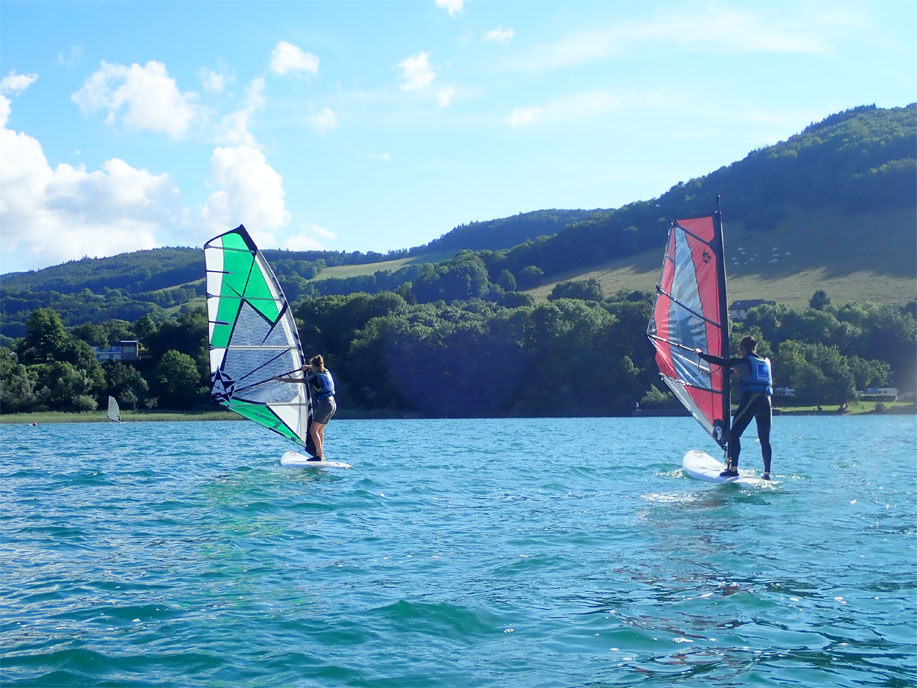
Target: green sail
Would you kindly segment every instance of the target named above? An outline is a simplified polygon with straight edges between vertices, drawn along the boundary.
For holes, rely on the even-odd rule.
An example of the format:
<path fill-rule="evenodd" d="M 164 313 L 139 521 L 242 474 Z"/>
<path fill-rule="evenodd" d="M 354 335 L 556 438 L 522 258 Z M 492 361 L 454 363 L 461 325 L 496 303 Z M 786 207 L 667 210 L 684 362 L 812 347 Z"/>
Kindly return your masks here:
<path fill-rule="evenodd" d="M 275 381 L 275 376 L 296 377 L 303 362 L 303 355 L 294 319 L 276 277 L 244 227 L 244 225 L 211 239 L 204 247 L 206 274 L 212 395 L 215 400 L 246 418 L 309 448 L 308 426 L 311 421 L 311 403 L 307 385 Z"/>

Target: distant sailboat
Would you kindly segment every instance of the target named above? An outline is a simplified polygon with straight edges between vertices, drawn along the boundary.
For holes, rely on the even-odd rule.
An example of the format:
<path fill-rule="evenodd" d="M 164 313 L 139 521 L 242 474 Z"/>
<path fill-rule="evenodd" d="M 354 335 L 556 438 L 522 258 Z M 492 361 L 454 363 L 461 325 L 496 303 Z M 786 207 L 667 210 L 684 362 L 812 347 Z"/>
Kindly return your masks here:
<path fill-rule="evenodd" d="M 120 409 L 118 404 L 114 397 L 110 396 L 108 398 L 108 418 L 113 421 L 117 422 L 121 422 L 121 418 Z"/>

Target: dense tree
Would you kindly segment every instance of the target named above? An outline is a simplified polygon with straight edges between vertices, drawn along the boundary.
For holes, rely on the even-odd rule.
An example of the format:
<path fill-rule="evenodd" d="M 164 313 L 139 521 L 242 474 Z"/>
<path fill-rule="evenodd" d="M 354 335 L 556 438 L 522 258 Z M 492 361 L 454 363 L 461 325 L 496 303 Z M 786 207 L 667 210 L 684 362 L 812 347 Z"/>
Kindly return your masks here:
<path fill-rule="evenodd" d="M 601 286 L 597 280 L 593 278 L 589 278 L 585 280 L 578 280 L 562 282 L 555 285 L 548 297 L 549 302 L 550 301 L 562 298 L 567 298 L 596 301 L 601 301 L 604 297 Z"/>
<path fill-rule="evenodd" d="M 830 299 L 824 290 L 819 289 L 815 291 L 810 299 L 809 304 L 810 308 L 817 310 L 822 310 L 830 304 Z"/>
<path fill-rule="evenodd" d="M 45 308 L 39 308 L 32 312 L 27 321 L 27 332 L 20 351 L 24 363 L 46 363 L 54 361 L 64 346 L 69 337 L 58 314 L 53 309 Z"/>
<path fill-rule="evenodd" d="M 529 296 L 511 292 L 500 295 L 506 306 L 480 299 L 411 303 L 398 292 L 308 298 L 294 307 L 306 353 L 323 353 L 336 376 L 341 407 L 447 416 L 628 414 L 638 400 L 646 408 L 673 403 L 661 386 L 644 333 L 653 303 L 649 293 L 623 291 L 603 300 L 559 298 L 536 305 Z M 205 392 L 209 380 L 206 314 L 199 308 L 158 323 L 144 317 L 126 329 L 145 334 L 146 359 L 133 363 L 108 362 L 101 367 L 86 343 L 62 332 L 52 310 L 35 315 L 32 347 L 24 337 L 17 347 L 25 359 L 9 349 L 0 349 L 0 411 L 39 409 L 88 410 L 112 394 L 126 407 L 153 407 L 191 409 L 208 402 Z M 741 337 L 751 334 L 758 340 L 758 351 L 774 359 L 776 385 L 795 387 L 799 403 L 836 403 L 853 398 L 854 390 L 895 383 L 905 392 L 913 392 L 913 379 L 906 377 L 917 357 L 916 308 L 849 304 L 839 307 L 827 304 L 823 310 L 765 306 L 751 310 L 745 323 L 736 323 L 731 332 L 731 352 L 736 354 Z M 464 260 L 470 266 L 483 267 L 474 260 Z"/>
<path fill-rule="evenodd" d="M 17 355 L 8 348 L 0 347 L 0 410 L 4 413 L 14 413 L 22 411 L 29 411 L 38 406 L 39 400 L 35 393 L 35 377 L 29 373 L 28 369 L 18 361 Z"/>
<path fill-rule="evenodd" d="M 199 402 L 202 392 L 200 385 L 200 375 L 197 365 L 192 357 L 173 349 L 165 352 L 155 366 L 153 379 L 154 385 L 154 392 L 159 396 L 160 406 L 167 408 L 186 408 Z"/>
<path fill-rule="evenodd" d="M 38 378 L 36 387 L 40 398 L 50 409 L 73 411 L 91 411 L 98 407 L 95 398 L 98 389 L 97 382 L 85 371 L 80 369 L 68 362 L 56 361 L 37 367 Z"/>
<path fill-rule="evenodd" d="M 149 385 L 138 370 L 132 365 L 114 361 L 108 361 L 103 364 L 105 376 L 105 387 L 102 397 L 110 395 L 116 398 L 120 406 L 131 409 L 144 408 L 151 408 L 157 401 L 149 396 Z"/>
<path fill-rule="evenodd" d="M 516 291 L 517 287 L 517 283 L 516 279 L 510 271 L 503 267 L 500 271 L 495 283 L 506 292 Z"/>
<path fill-rule="evenodd" d="M 517 276 L 517 282 L 520 288 L 527 289 L 538 285 L 541 281 L 544 275 L 544 270 L 535 265 L 528 265 L 520 270 Z"/>

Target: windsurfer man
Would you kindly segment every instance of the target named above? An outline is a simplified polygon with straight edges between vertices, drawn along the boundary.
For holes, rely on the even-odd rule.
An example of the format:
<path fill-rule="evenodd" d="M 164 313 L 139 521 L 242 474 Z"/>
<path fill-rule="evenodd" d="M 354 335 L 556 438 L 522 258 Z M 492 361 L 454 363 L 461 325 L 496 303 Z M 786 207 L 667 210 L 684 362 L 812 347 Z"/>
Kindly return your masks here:
<path fill-rule="evenodd" d="M 316 355 L 306 364 L 301 367 L 303 377 L 297 378 L 275 377 L 274 379 L 282 382 L 312 384 L 312 393 L 314 398 L 312 420 L 309 426 L 309 433 L 315 447 L 316 455 L 309 460 L 319 461 L 323 460 L 324 429 L 336 411 L 335 390 L 332 374 L 326 369 L 321 355 Z"/>
<path fill-rule="evenodd" d="M 740 377 L 739 389 L 743 396 L 735 413 L 728 439 L 728 456 L 726 470 L 720 474 L 724 477 L 734 477 L 738 475 L 738 461 L 741 448 L 740 437 L 753 418 L 755 418 L 764 466 L 763 479 L 770 480 L 772 449 L 769 441 L 772 415 L 771 398 L 773 391 L 773 380 L 770 360 L 758 355 L 756 350 L 757 342 L 752 336 L 745 336 L 740 343 L 740 356 L 726 359 L 708 354 L 696 348 L 695 353 L 705 361 L 733 369 Z"/>

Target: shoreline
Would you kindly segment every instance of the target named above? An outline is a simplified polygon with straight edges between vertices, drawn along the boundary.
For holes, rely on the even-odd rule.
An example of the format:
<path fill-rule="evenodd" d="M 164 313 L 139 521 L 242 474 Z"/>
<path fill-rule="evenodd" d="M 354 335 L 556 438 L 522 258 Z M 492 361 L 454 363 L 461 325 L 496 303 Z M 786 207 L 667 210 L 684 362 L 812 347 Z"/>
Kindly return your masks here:
<path fill-rule="evenodd" d="M 823 407 L 821 411 L 810 407 L 796 409 L 789 407 L 774 407 L 774 416 L 832 416 L 917 415 L 917 403 L 887 404 L 885 412 L 865 405 L 857 407 L 851 406 L 843 413 L 838 405 Z M 105 412 L 99 411 L 84 413 L 50 411 L 46 412 L 0 414 L 0 425 L 52 423 L 111 423 Z M 167 422 L 206 421 L 243 421 L 247 419 L 230 411 L 182 412 L 174 411 L 149 411 L 143 412 L 127 411 L 122 413 L 122 422 Z M 364 411 L 355 410 L 337 413 L 336 420 L 407 420 L 429 418 L 439 418 L 439 416 L 425 416 L 413 413 L 386 411 Z M 612 417 L 669 417 L 690 416 L 684 409 L 640 409 L 625 415 Z M 587 417 L 607 417 L 603 416 L 582 416 Z"/>

